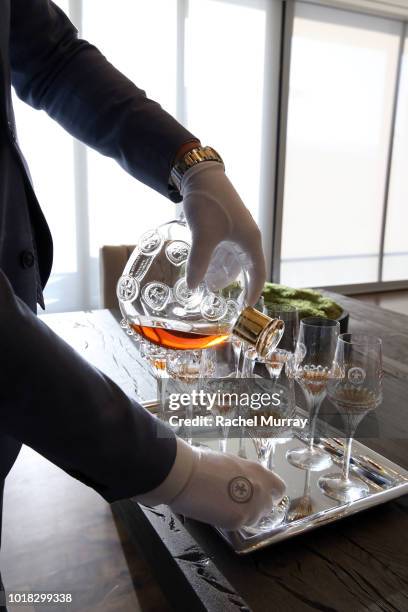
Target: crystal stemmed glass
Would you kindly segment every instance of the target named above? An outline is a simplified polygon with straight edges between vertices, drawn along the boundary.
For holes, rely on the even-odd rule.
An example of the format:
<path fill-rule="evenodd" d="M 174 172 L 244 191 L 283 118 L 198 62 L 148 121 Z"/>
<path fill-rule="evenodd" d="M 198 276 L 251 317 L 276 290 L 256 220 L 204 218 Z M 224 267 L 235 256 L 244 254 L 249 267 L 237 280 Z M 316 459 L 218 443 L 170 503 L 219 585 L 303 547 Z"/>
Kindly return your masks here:
<path fill-rule="evenodd" d="M 164 399 L 167 377 L 167 350 L 144 339 L 133 331 L 126 320 L 124 318 L 120 323 L 121 326 L 134 341 L 139 352 L 144 361 L 149 367 L 157 383 L 158 389 L 158 399 L 162 418 L 165 418 L 165 410 Z"/>
<path fill-rule="evenodd" d="M 274 351 L 268 362 L 268 367 L 270 371 L 270 375 L 278 378 L 283 367 L 289 358 L 294 353 L 299 331 L 299 310 L 293 306 L 286 304 L 271 304 L 265 305 L 264 310 L 265 314 L 274 318 L 280 319 L 284 321 L 285 325 L 284 333 L 279 343 L 279 347 Z"/>
<path fill-rule="evenodd" d="M 200 350 L 169 350 L 167 354 L 166 364 L 168 377 L 183 384 L 184 392 L 188 393 L 195 389 L 196 383 L 203 375 L 203 359 L 204 351 Z M 187 430 L 186 440 L 191 446 L 193 442 L 192 435 L 192 427 L 188 425 Z M 193 407 L 191 403 L 186 406 L 186 417 L 190 420 L 193 416 Z"/>
<path fill-rule="evenodd" d="M 237 356 L 237 378 L 242 377 L 244 364 L 244 358 L 246 350 L 250 348 L 248 344 L 238 339 L 234 339 L 232 340 Z M 243 425 L 240 430 L 240 435 L 238 443 L 238 456 L 245 459 L 247 458 L 246 445 L 246 435 L 245 433 L 246 429 Z M 261 296 L 254 308 L 267 315 L 267 308 L 263 296 Z M 278 359 L 274 359 L 276 365 L 275 369 L 278 369 Z M 279 318 L 276 314 L 275 318 Z"/>
<path fill-rule="evenodd" d="M 167 368 L 167 357 L 168 351 L 164 348 L 144 340 L 139 341 L 139 350 L 141 355 L 150 368 L 156 380 L 158 388 L 158 397 L 162 418 L 165 418 L 165 396 L 166 384 L 168 379 Z"/>
<path fill-rule="evenodd" d="M 242 375 L 243 359 L 244 354 L 247 347 L 246 343 L 236 338 L 232 338 L 232 344 L 233 350 L 235 354 L 236 364 L 236 378 L 241 378 Z M 238 456 L 245 459 L 247 458 L 246 449 L 246 445 L 245 428 L 243 425 L 240 430 L 240 434 L 238 442 Z"/>
<path fill-rule="evenodd" d="M 288 451 L 287 456 L 288 461 L 296 467 L 313 471 L 320 471 L 330 466 L 332 462 L 329 454 L 313 445 L 318 414 L 323 400 L 326 396 L 327 384 L 332 374 L 333 359 L 335 354 L 337 339 L 339 335 L 339 322 L 319 317 L 309 317 L 301 321 L 299 334 L 292 366 L 293 374 L 303 391 L 309 411 L 309 426 L 308 445 Z"/>
<path fill-rule="evenodd" d="M 241 369 L 240 369 L 242 353 L 243 352 L 244 342 L 237 338 L 232 338 L 231 343 L 235 358 L 235 378 L 239 378 L 241 374 Z"/>
<path fill-rule="evenodd" d="M 262 379 L 262 381 L 258 380 L 254 386 L 253 391 L 262 391 L 262 388 L 269 393 L 279 393 L 281 398 L 279 406 L 272 406 L 266 410 L 266 414 L 279 418 L 288 418 L 292 417 L 295 411 L 295 400 L 293 382 L 290 378 L 281 376 L 282 372 L 281 367 L 278 374 L 270 368 L 268 361 L 258 356 L 254 348 L 249 348 L 245 351 L 243 371 L 245 379 Z M 286 442 L 289 431 L 287 427 L 282 427 L 278 426 L 267 432 L 268 437 L 258 437 L 259 431 L 248 428 L 248 432 L 253 441 L 257 454 L 258 459 L 263 466 L 270 469 L 273 467 L 273 456 L 275 449 L 277 443 Z M 263 410 L 255 410 L 254 414 L 265 414 Z"/>
<path fill-rule="evenodd" d="M 294 415 L 296 406 L 295 402 L 294 383 L 292 379 L 284 374 L 285 370 L 281 369 L 278 377 L 272 375 L 268 362 L 257 355 L 255 349 L 247 349 L 245 353 L 243 371 L 246 386 L 250 392 L 267 392 L 271 395 L 277 393 L 280 399 L 278 404 L 251 411 L 251 416 L 256 414 L 258 418 L 257 427 L 247 427 L 247 432 L 253 443 L 258 460 L 265 468 L 269 469 L 276 444 L 280 438 L 286 438 L 288 434 L 288 426 L 274 426 L 268 429 L 264 426 L 260 426 L 259 420 L 260 416 L 272 416 L 277 419 L 290 418 Z M 284 503 L 274 507 L 269 514 L 261 519 L 256 526 L 245 528 L 249 532 L 254 533 L 271 530 L 281 524 L 285 518 L 287 508 Z"/>
<path fill-rule="evenodd" d="M 344 453 L 342 473 L 327 474 L 319 479 L 319 485 L 326 495 L 342 502 L 350 502 L 365 496 L 369 493 L 369 488 L 363 481 L 356 477 L 350 475 L 350 462 L 353 438 L 358 425 L 367 413 L 377 408 L 382 400 L 382 344 L 381 339 L 361 334 L 342 334 L 338 340 L 334 362 L 334 366 L 337 371 L 337 377 L 333 377 L 328 384 L 328 398 L 334 405 L 342 417 L 345 428 L 346 441 L 344 447 Z"/>
<path fill-rule="evenodd" d="M 279 343 L 279 349 L 294 353 L 299 332 L 299 310 L 295 307 L 288 304 L 271 303 L 264 306 L 264 313 L 271 317 L 283 320 L 285 324 L 284 333 Z"/>
<path fill-rule="evenodd" d="M 221 397 L 225 396 L 232 391 L 232 382 L 237 376 L 241 351 L 238 352 L 233 342 L 228 341 L 216 347 L 204 350 L 202 371 L 204 379 L 203 384 L 205 392 L 220 392 Z M 211 410 L 213 414 L 229 419 L 233 417 L 236 412 L 236 406 L 231 402 L 226 401 L 222 404 L 216 403 Z M 226 452 L 229 429 L 229 425 L 223 424 L 221 427 L 221 436 L 219 439 L 219 452 Z"/>

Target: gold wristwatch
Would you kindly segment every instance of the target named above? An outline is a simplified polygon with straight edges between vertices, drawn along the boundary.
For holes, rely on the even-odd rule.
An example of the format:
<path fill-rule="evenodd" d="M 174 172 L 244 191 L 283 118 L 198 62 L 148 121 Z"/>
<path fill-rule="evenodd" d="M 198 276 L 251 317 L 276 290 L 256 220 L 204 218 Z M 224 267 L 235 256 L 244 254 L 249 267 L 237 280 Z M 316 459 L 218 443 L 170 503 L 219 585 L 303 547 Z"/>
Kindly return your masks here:
<path fill-rule="evenodd" d="M 208 161 L 214 161 L 225 165 L 221 157 L 216 150 L 209 146 L 203 147 L 199 146 L 189 151 L 179 160 L 175 163 L 171 171 L 170 178 L 171 182 L 178 192 L 180 192 L 182 179 L 187 170 L 200 163 Z"/>

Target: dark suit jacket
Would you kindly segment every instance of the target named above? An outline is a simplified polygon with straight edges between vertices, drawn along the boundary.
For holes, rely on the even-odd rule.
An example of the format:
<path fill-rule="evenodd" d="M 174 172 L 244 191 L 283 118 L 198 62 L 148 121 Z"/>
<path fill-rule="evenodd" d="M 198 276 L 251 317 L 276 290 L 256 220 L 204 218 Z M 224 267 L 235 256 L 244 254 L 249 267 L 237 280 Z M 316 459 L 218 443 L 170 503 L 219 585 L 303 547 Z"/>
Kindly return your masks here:
<path fill-rule="evenodd" d="M 61 10 L 48 0 L 0 0 L 0 373 L 0 479 L 6 475 L 23 441 L 79 479 L 93 487 L 110 501 L 144 492 L 157 486 L 166 476 L 174 460 L 176 446 L 174 436 L 162 437 L 157 435 L 158 422 L 119 390 L 116 385 L 86 363 L 34 316 L 37 301 L 42 302 L 42 290 L 49 276 L 52 262 L 52 244 L 49 231 L 31 185 L 27 168 L 17 142 L 11 98 L 11 82 L 21 98 L 36 108 L 44 110 L 76 137 L 115 160 L 131 175 L 177 202 L 178 195 L 169 191 L 168 179 L 172 162 L 179 147 L 194 137 L 106 61 L 96 48 L 78 38 L 76 30 Z"/>

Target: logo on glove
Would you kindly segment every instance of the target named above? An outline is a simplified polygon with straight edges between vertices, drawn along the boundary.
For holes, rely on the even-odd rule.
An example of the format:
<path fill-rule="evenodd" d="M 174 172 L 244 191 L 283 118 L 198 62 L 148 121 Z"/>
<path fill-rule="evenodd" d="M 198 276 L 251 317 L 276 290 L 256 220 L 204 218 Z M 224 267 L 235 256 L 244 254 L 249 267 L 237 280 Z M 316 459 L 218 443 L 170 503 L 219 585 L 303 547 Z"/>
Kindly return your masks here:
<path fill-rule="evenodd" d="M 235 477 L 229 482 L 228 489 L 229 495 L 231 499 L 235 502 L 240 503 L 244 503 L 249 502 L 253 495 L 253 487 L 251 483 L 247 478 L 243 477 Z"/>

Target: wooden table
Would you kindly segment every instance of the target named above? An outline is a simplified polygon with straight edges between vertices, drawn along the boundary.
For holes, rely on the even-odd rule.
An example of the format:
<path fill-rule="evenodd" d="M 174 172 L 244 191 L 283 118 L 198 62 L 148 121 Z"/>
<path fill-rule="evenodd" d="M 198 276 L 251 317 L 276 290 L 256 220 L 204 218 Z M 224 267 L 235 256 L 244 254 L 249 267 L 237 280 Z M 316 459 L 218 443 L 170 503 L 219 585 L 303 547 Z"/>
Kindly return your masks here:
<path fill-rule="evenodd" d="M 143 549 L 167 597 L 178 612 L 212 611 L 299 612 L 314 610 L 329 611 L 408 611 L 408 495 L 395 501 L 245 557 L 237 557 L 211 527 L 188 520 L 182 522 L 164 505 L 153 510 L 140 507 L 130 499 L 113 505 L 113 511 L 122 517 L 132 537 Z M 363 331 L 383 337 L 385 379 L 383 404 L 379 414 L 381 437 L 362 442 L 408 469 L 408 317 L 344 297 L 332 294 L 350 313 L 350 332 Z M 132 397 L 146 402 L 155 396 L 155 382 L 140 360 L 133 342 L 119 327 L 117 311 L 98 311 L 44 316 L 43 320 L 86 358 L 112 378 Z"/>

